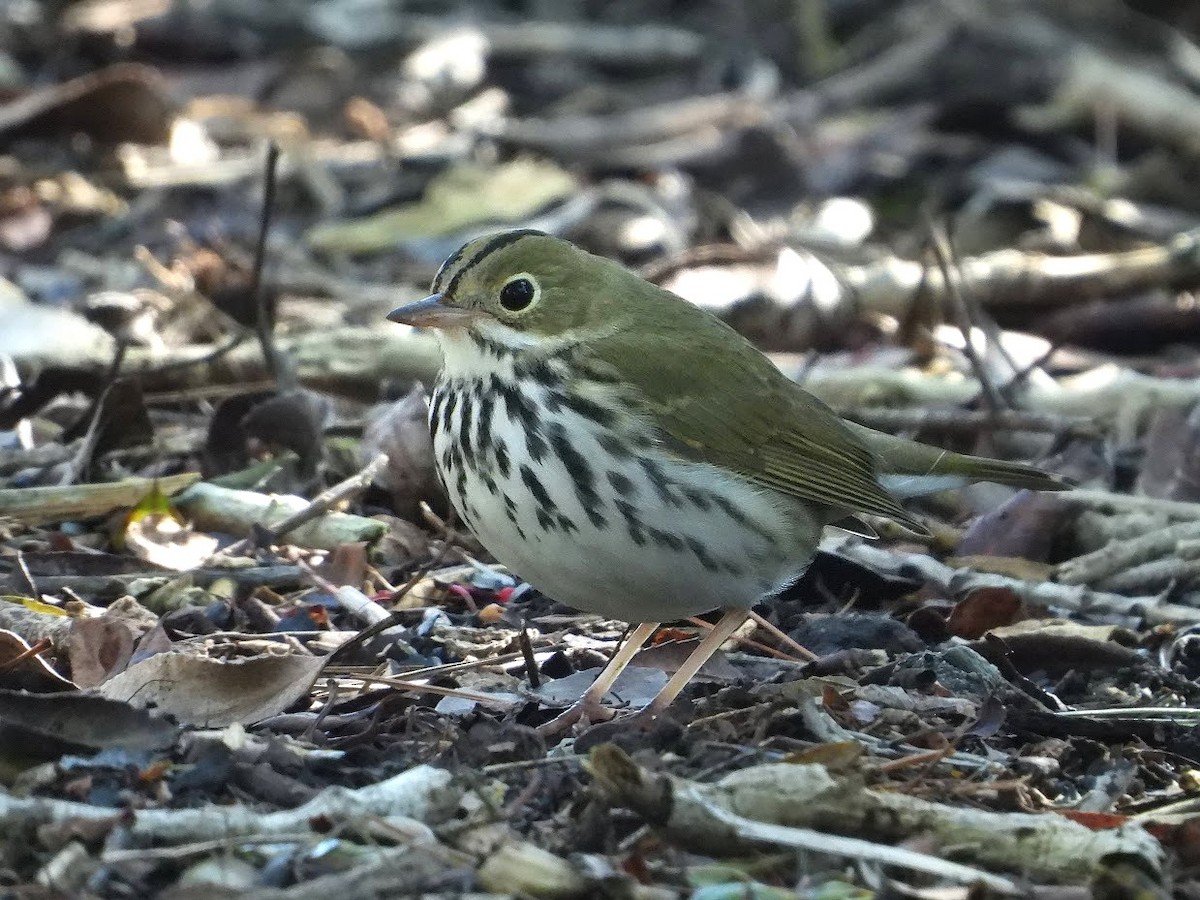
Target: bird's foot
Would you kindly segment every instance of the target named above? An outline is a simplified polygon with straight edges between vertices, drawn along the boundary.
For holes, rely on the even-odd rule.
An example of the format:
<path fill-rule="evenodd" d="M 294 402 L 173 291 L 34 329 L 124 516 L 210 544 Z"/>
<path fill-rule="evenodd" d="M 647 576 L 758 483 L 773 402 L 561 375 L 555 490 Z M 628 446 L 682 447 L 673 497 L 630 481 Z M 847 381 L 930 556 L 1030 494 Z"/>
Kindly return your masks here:
<path fill-rule="evenodd" d="M 554 737 L 566 732 L 578 723 L 583 722 L 588 724 L 608 721 L 616 715 L 617 711 L 604 706 L 601 702 L 585 697 L 577 701 L 553 719 L 537 727 L 537 733 L 543 737 Z"/>

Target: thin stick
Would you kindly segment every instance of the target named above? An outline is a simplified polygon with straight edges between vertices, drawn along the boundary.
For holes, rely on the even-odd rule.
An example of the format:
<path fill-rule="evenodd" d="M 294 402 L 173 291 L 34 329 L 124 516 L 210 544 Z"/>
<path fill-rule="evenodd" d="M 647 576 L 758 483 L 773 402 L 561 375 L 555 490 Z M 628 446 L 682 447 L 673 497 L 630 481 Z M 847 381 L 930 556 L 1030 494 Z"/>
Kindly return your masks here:
<path fill-rule="evenodd" d="M 786 653 L 750 638 L 735 634 L 730 639 L 741 646 L 751 648 L 778 659 L 792 659 Z M 697 617 L 689 617 L 685 620 L 710 632 L 715 626 L 711 623 Z"/>
<path fill-rule="evenodd" d="M 334 505 L 364 490 L 388 461 L 387 454 L 378 454 L 370 463 L 358 472 L 320 493 L 302 509 L 287 517 L 266 533 L 271 542 L 277 541 L 290 532 L 325 513 Z M 254 548 L 257 542 L 254 538 L 246 538 L 225 549 L 222 555 L 230 557 Z"/>
<path fill-rule="evenodd" d="M 975 373 L 981 387 L 984 401 L 990 410 L 996 411 L 1006 408 L 1007 404 L 992 382 L 989 374 L 972 340 L 972 324 L 969 308 L 960 290 L 958 275 L 951 267 L 951 253 L 945 233 L 936 223 L 929 222 L 930 245 L 935 261 L 941 273 L 948 297 L 951 301 L 954 317 L 964 339 L 963 352 Z"/>
<path fill-rule="evenodd" d="M 272 141 L 268 144 L 265 166 L 264 196 L 253 263 L 253 288 L 256 305 L 256 330 L 268 375 L 278 382 L 281 372 L 280 360 L 273 339 L 273 324 L 262 276 L 266 252 L 266 245 L 275 198 L 280 151 L 276 142 Z"/>
<path fill-rule="evenodd" d="M 794 651 L 803 661 L 810 662 L 817 660 L 819 656 L 800 644 L 772 623 L 767 620 L 751 609 L 748 614 L 754 622 Z"/>
<path fill-rule="evenodd" d="M 449 688 L 430 684 L 419 683 L 387 676 L 365 675 L 345 676 L 349 679 L 384 685 L 402 691 L 414 693 L 431 693 L 436 695 L 466 699 L 486 705 L 496 706 L 507 709 L 510 702 L 492 696 L 465 690 Z"/>
<path fill-rule="evenodd" d="M 526 672 L 531 688 L 536 689 L 540 687 L 541 681 L 540 673 L 537 666 L 532 645 L 527 628 L 523 626 L 518 636 L 518 641 L 521 653 L 523 657 Z"/>

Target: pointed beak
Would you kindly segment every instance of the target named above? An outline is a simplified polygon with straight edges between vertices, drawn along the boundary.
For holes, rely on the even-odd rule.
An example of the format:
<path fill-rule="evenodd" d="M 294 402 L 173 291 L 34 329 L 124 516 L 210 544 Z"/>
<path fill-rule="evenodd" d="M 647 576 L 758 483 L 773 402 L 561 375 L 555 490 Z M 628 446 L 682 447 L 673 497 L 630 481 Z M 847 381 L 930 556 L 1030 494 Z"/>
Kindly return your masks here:
<path fill-rule="evenodd" d="M 463 327 L 484 314 L 480 311 L 465 309 L 449 305 L 443 294 L 434 294 L 419 301 L 399 307 L 387 315 L 387 320 L 416 327 L 441 328 Z"/>

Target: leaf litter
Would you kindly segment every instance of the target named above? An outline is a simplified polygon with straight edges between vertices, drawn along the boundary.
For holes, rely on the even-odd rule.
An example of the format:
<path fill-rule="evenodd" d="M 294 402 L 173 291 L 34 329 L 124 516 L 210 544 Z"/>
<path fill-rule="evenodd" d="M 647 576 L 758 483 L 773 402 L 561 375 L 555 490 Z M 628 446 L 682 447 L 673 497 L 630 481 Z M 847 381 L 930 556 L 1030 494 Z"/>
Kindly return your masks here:
<path fill-rule="evenodd" d="M 1200 489 L 1194 476 L 1200 222 L 1190 179 L 1199 117 L 1185 50 L 1198 39 L 1188 15 L 1105 1 L 1086 11 L 1030 0 L 998 8 L 909 0 L 870 12 L 860 4 L 750 5 L 735 18 L 717 3 L 547 11 L 522 4 L 392 6 L 326 1 L 284 10 L 97 4 L 11 15 L 0 206 L 0 670 L 0 877 L 15 896 L 182 896 L 189 890 L 285 897 L 332 890 L 351 896 L 713 897 L 1006 895 L 1189 896 L 1195 893 Z M 664 720 L 646 731 L 617 719 L 560 741 L 535 730 L 586 686 L 626 628 L 556 604 L 493 563 L 447 508 L 421 418 L 438 356 L 426 337 L 382 322 L 388 309 L 421 296 L 442 260 L 468 238 L 504 227 L 539 227 L 621 261 L 727 320 L 851 420 L 962 450 L 1039 461 L 1080 484 L 1068 494 L 1036 495 L 985 485 L 921 501 L 928 539 L 873 521 L 877 542 L 831 529 L 814 566 L 698 675 Z M 613 688 L 612 705 L 637 710 L 686 656 L 704 623 L 668 625 Z"/>

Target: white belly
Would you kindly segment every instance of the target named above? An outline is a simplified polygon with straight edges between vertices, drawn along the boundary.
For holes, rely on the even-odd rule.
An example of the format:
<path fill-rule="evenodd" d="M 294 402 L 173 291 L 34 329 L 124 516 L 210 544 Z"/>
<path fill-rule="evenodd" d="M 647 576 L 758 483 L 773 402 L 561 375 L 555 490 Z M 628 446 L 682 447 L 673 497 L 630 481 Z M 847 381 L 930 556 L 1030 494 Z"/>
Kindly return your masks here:
<path fill-rule="evenodd" d="M 472 419 L 487 418 L 461 441 L 463 403 L 446 412 L 446 399 L 435 394 L 430 414 L 441 422 L 434 430 L 434 452 L 449 495 L 459 515 L 496 559 L 553 599 L 578 608 L 627 621 L 661 621 L 723 608 L 747 608 L 795 579 L 811 561 L 821 528 L 801 505 L 703 464 L 682 461 L 649 447 L 635 455 L 615 457 L 602 439 L 612 431 L 571 410 L 560 408 L 551 415 L 543 411 L 532 427 L 506 414 L 504 403 L 494 403 L 480 416 L 480 393 L 468 399 Z M 569 433 L 569 450 L 563 453 L 563 442 Z M 529 456 L 542 448 L 540 462 Z"/>

